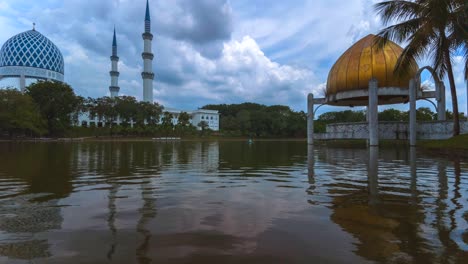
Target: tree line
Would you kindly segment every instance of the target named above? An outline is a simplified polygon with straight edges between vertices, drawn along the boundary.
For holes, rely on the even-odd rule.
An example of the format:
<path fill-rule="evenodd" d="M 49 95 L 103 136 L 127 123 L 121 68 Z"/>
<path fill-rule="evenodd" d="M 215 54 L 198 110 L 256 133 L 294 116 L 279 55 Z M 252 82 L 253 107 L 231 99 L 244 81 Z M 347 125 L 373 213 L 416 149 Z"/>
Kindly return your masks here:
<path fill-rule="evenodd" d="M 215 110 L 219 111 L 220 115 L 220 131 L 225 136 L 262 137 L 293 137 L 302 138 L 306 136 L 306 114 L 302 111 L 296 112 L 287 106 L 277 105 L 269 106 L 253 103 L 243 103 L 241 104 L 229 104 L 207 105 L 203 107 L 204 109 Z"/>
<path fill-rule="evenodd" d="M 190 115 L 184 111 L 178 115 L 178 122 L 174 125 L 172 114 L 164 110 L 163 106 L 156 103 L 140 102 L 131 96 L 91 98 L 85 98 L 76 95 L 68 84 L 56 82 L 40 81 L 27 87 L 24 93 L 14 89 L 0 89 L 0 136 L 17 137 L 29 137 L 48 136 L 52 137 L 69 136 L 93 136 L 122 135 L 145 136 L 179 136 L 198 135 L 197 129 L 190 122 Z M 96 117 L 100 124 L 78 124 L 79 115 L 89 114 L 92 118 Z M 199 124 L 203 134 L 209 133 L 208 124 Z"/>

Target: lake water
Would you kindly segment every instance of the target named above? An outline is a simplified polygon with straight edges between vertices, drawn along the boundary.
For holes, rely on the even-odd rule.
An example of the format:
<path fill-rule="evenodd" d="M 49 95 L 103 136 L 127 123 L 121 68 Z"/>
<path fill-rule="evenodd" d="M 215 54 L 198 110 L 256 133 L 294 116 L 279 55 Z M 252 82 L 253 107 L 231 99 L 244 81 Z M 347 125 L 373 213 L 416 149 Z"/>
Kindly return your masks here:
<path fill-rule="evenodd" d="M 468 263 L 468 161 L 461 158 L 435 157 L 421 151 L 407 148 L 338 148 L 322 147 L 308 148 L 304 142 L 284 142 L 185 142 L 159 143 L 152 142 L 52 143 L 0 143 L 0 263 L 304 263 Z"/>

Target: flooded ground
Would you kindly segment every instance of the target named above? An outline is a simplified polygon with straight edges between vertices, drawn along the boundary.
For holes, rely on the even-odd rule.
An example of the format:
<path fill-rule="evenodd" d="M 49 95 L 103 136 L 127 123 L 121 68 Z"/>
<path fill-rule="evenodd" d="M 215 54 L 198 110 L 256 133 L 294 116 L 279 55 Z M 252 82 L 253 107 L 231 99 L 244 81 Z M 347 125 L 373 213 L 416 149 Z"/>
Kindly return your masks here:
<path fill-rule="evenodd" d="M 333 263 L 467 263 L 468 255 L 468 161 L 461 158 L 436 157 L 410 148 L 345 148 L 309 147 L 303 142 L 186 142 L 163 143 L 142 142 L 100 143 L 0 143 L 0 263 Z"/>

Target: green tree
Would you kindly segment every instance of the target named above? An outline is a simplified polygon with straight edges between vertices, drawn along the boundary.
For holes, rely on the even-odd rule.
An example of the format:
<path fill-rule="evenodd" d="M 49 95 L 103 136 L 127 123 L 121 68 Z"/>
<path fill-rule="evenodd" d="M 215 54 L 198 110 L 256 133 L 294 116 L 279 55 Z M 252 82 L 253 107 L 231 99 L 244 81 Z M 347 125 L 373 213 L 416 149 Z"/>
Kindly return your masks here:
<path fill-rule="evenodd" d="M 107 97 L 103 97 L 92 100 L 93 104 L 90 109 L 90 112 L 92 116 L 97 116 L 98 120 L 104 123 L 104 125 L 111 126 L 115 122 L 116 122 L 118 115 L 118 113 L 116 109 L 117 100 L 115 98 Z"/>
<path fill-rule="evenodd" d="M 164 111 L 161 122 L 162 126 L 167 127 L 171 127 L 172 129 L 173 125 L 173 121 L 172 123 L 173 115 L 171 113 L 166 111 L 165 113 Z"/>
<path fill-rule="evenodd" d="M 336 123 L 357 122 L 363 122 L 366 120 L 366 116 L 365 112 L 361 111 L 357 111 L 345 110 L 346 111 L 334 112 L 328 112 L 321 114 L 318 118 L 318 120 L 327 122 L 328 123 Z"/>
<path fill-rule="evenodd" d="M 251 124 L 250 113 L 248 110 L 244 109 L 238 112 L 237 111 L 236 117 L 242 134 L 245 135 L 249 134 L 251 128 Z"/>
<path fill-rule="evenodd" d="M 128 126 L 129 125 L 131 121 L 136 120 L 136 116 L 139 109 L 138 108 L 138 103 L 135 97 L 127 96 L 120 96 L 115 99 L 115 109 L 120 119 L 124 126 Z"/>
<path fill-rule="evenodd" d="M 209 126 L 208 122 L 204 121 L 201 121 L 196 125 L 201 128 L 202 133 L 206 130 L 207 130 Z"/>
<path fill-rule="evenodd" d="M 416 119 L 419 121 L 433 121 L 435 116 L 436 116 L 436 113 L 432 112 L 428 107 L 421 107 L 416 110 Z"/>
<path fill-rule="evenodd" d="M 153 127 L 157 125 L 158 124 L 161 117 L 161 115 L 163 111 L 163 107 L 156 103 L 142 102 L 138 102 L 137 106 L 138 110 L 136 114 L 136 123 L 141 127 L 145 125 L 145 123 Z"/>
<path fill-rule="evenodd" d="M 22 134 L 30 134 L 41 135 L 47 132 L 44 121 L 38 110 L 37 106 L 29 95 L 21 93 L 20 91 L 12 89 L 7 89 L 3 90 L 0 90 L 0 131 L 6 131 L 11 136 Z"/>
<path fill-rule="evenodd" d="M 191 118 L 189 114 L 186 112 L 182 112 L 179 114 L 178 121 L 178 125 L 184 127 L 190 125 L 190 118 Z"/>
<path fill-rule="evenodd" d="M 375 9 L 381 16 L 384 24 L 388 25 L 397 21 L 397 23 L 389 26 L 381 31 L 377 34 L 383 38 L 377 41 L 381 47 L 389 40 L 408 43 L 397 62 L 395 72 L 401 74 L 407 73 L 409 69 L 415 66 L 416 59 L 421 58 L 425 55 L 429 55 L 432 60 L 432 66 L 441 79 L 447 75 L 449 80 L 454 116 L 454 135 L 458 135 L 460 132 L 458 106 L 458 102 L 454 77 L 453 73 L 451 56 L 460 48 L 464 48 L 466 53 L 467 34 L 466 23 L 466 1 L 462 0 L 416 0 L 412 1 L 398 0 L 386 1 L 375 4 Z M 466 57 L 468 60 L 468 53 Z"/>
<path fill-rule="evenodd" d="M 40 113 L 46 122 L 49 134 L 53 136 L 62 135 L 71 127 L 73 114 L 77 111 L 80 101 L 74 93 L 72 89 L 68 84 L 58 82 L 40 81 L 27 87 L 26 92 L 34 101 L 37 105 Z"/>
<path fill-rule="evenodd" d="M 405 121 L 409 120 L 406 118 L 408 117 L 407 113 L 396 109 L 387 109 L 383 111 L 378 113 L 378 120 L 381 121 Z"/>

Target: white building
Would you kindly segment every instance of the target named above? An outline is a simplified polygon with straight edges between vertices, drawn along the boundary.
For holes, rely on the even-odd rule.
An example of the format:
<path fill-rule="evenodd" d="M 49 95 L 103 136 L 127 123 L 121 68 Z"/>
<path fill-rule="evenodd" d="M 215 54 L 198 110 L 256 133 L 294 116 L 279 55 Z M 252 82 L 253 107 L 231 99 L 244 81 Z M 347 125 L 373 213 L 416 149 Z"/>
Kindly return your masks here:
<path fill-rule="evenodd" d="M 219 131 L 219 113 L 215 110 L 199 109 L 192 111 L 186 111 L 174 109 L 164 109 L 163 112 L 167 112 L 171 113 L 173 117 L 172 120 L 173 125 L 177 124 L 180 113 L 185 112 L 190 115 L 190 123 L 197 128 L 197 131 L 203 129 L 199 125 L 201 121 L 205 121 L 208 126 L 208 128 L 214 131 Z M 96 116 L 92 117 L 87 113 L 82 113 L 78 116 L 78 120 L 77 124 L 80 126 L 95 126 L 100 127 L 104 126 L 103 120 L 101 120 Z M 117 118 L 114 124 L 120 125 L 123 121 Z M 132 121 L 129 125 L 133 126 L 134 122 Z M 162 115 L 159 123 L 162 123 Z"/>
<path fill-rule="evenodd" d="M 214 131 L 219 131 L 219 114 L 217 110 L 198 109 L 196 110 L 190 111 L 186 111 L 174 109 L 166 109 L 163 111 L 167 111 L 173 115 L 173 125 L 177 124 L 178 120 L 178 117 L 181 112 L 187 112 L 190 116 L 191 117 L 190 122 L 193 126 L 197 127 L 198 130 L 201 130 L 201 127 L 199 126 L 200 122 L 205 121 L 208 126 L 208 128 Z"/>

